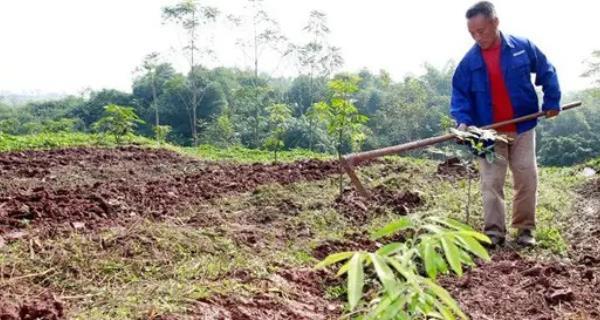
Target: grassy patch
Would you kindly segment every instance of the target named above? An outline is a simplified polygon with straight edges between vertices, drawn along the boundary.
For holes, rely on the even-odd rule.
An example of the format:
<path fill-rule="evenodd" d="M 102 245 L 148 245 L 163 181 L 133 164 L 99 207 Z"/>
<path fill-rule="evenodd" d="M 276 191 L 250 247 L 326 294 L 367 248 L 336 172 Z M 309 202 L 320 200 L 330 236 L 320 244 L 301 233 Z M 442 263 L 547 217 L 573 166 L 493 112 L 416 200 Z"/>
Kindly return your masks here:
<path fill-rule="evenodd" d="M 128 228 L 113 228 L 100 233 L 87 235 L 75 234 L 65 237 L 14 243 L 0 251 L 0 270 L 15 270 L 12 278 L 22 279 L 16 282 L 0 281 L 0 287 L 9 292 L 29 288 L 31 294 L 49 288 L 63 295 L 64 299 L 72 305 L 70 317 L 77 319 L 133 319 L 153 311 L 162 313 L 167 312 L 182 311 L 189 302 L 216 292 L 230 292 L 240 284 L 228 277 L 229 272 L 262 263 L 256 256 L 239 248 L 233 241 L 206 230 L 171 224 L 142 221 Z"/>
<path fill-rule="evenodd" d="M 211 145 L 203 145 L 196 147 L 183 147 L 177 148 L 182 152 L 205 160 L 222 161 L 228 161 L 240 163 L 264 163 L 273 162 L 274 158 L 273 153 L 269 151 L 256 149 L 250 149 L 242 147 L 219 148 Z M 327 154 L 312 152 L 308 150 L 300 149 L 294 149 L 294 150 L 278 152 L 278 161 L 283 162 L 289 162 L 306 159 L 330 159 L 333 157 Z"/>
<path fill-rule="evenodd" d="M 73 147 L 92 146 L 112 147 L 117 145 L 113 136 L 75 132 L 63 133 L 43 133 L 31 135 L 14 136 L 0 133 L 0 152 L 31 150 L 44 150 Z M 124 137 L 124 143 L 154 147 L 161 147 L 205 160 L 214 161 L 225 161 L 237 163 L 268 163 L 273 162 L 273 153 L 269 151 L 242 147 L 219 148 L 211 145 L 203 145 L 196 147 L 185 147 L 168 144 L 158 145 L 154 140 L 139 136 Z M 331 155 L 300 149 L 278 152 L 278 162 L 290 162 L 307 159 L 319 159 L 323 160 L 332 159 Z"/>
<path fill-rule="evenodd" d="M 408 158 L 389 158 L 386 164 L 378 165 L 361 170 L 361 180 L 372 186 L 382 184 L 399 189 L 417 191 L 425 198 L 426 205 L 415 210 L 420 214 L 429 215 L 447 216 L 462 221 L 466 221 L 466 208 L 468 199 L 469 179 L 442 179 L 436 175 L 436 163 L 432 161 Z M 538 205 L 536 214 L 537 226 L 536 238 L 540 244 L 534 253 L 543 255 L 566 254 L 567 246 L 564 235 L 568 230 L 567 219 L 572 213 L 573 207 L 577 197 L 575 190 L 585 179 L 572 168 L 543 167 L 539 169 Z M 479 178 L 473 178 L 471 182 L 471 190 L 469 214 L 469 224 L 478 229 L 483 228 L 483 208 L 480 190 Z M 511 222 L 513 187 L 511 174 L 508 174 L 505 185 L 506 213 L 506 225 L 510 229 Z M 380 226 L 394 216 L 387 216 L 375 219 L 371 222 L 370 229 Z"/>
<path fill-rule="evenodd" d="M 112 136 L 111 136 L 75 132 L 71 133 L 43 133 L 32 135 L 14 136 L 0 133 L 0 152 L 31 150 L 43 150 L 81 146 L 116 146 L 116 142 Z M 153 144 L 152 140 L 143 137 L 133 136 L 125 140 L 129 143 L 140 145 L 144 145 Z"/>
<path fill-rule="evenodd" d="M 590 167 L 597 171 L 597 172 L 600 171 L 600 158 L 596 158 L 596 159 L 591 160 L 586 163 L 585 163 L 584 167 Z"/>

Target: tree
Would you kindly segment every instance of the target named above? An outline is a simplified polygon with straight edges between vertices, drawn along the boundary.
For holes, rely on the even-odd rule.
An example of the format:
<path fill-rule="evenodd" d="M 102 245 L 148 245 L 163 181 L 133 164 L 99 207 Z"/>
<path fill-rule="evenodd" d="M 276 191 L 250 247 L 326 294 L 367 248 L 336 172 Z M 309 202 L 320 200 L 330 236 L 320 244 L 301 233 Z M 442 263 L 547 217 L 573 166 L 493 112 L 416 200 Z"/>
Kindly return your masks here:
<path fill-rule="evenodd" d="M 276 103 L 267 108 L 269 115 L 269 122 L 271 133 L 267 138 L 264 144 L 265 148 L 274 152 L 274 161 L 277 162 L 277 153 L 284 148 L 284 135 L 287 129 L 287 125 L 289 121 L 292 117 L 292 112 L 288 105 L 280 103 Z"/>
<path fill-rule="evenodd" d="M 205 92 L 206 86 L 202 87 L 198 85 L 193 75 L 196 67 L 196 59 L 200 53 L 210 53 L 210 50 L 206 48 L 202 52 L 198 46 L 198 38 L 202 27 L 216 21 L 219 12 L 216 8 L 207 6 L 201 6 L 196 0 L 185 0 L 173 6 L 163 7 L 163 19 L 166 21 L 171 21 L 181 26 L 187 32 L 188 40 L 188 44 L 184 47 L 184 51 L 188 51 L 190 69 L 187 84 L 191 93 L 191 99 L 184 101 L 185 106 L 190 112 L 190 117 L 192 141 L 193 145 L 197 146 L 197 124 L 198 126 L 197 112 L 198 102 L 202 99 Z"/>
<path fill-rule="evenodd" d="M 315 79 L 323 78 L 327 79 L 338 68 L 343 64 L 343 60 L 341 56 L 339 48 L 330 45 L 328 41 L 328 37 L 330 30 L 327 24 L 327 15 L 319 11 L 311 11 L 307 25 L 303 29 L 306 33 L 309 40 L 306 44 L 294 46 L 298 59 L 301 74 L 307 75 L 309 80 L 308 86 L 307 97 L 303 102 L 303 109 L 307 111 L 316 102 L 325 97 L 317 95 L 318 91 L 315 87 Z M 309 121 L 309 149 L 312 150 L 313 142 L 313 133 L 316 124 L 313 117 L 306 117 Z"/>
<path fill-rule="evenodd" d="M 164 143 L 166 141 L 167 137 L 172 130 L 171 126 L 165 125 L 158 125 L 153 127 L 153 129 L 158 144 Z"/>
<path fill-rule="evenodd" d="M 132 107 L 121 106 L 114 104 L 110 104 L 104 107 L 105 113 L 103 117 L 95 123 L 93 124 L 93 128 L 97 131 L 113 135 L 117 144 L 121 144 L 121 137 L 132 134 L 137 123 L 145 123 L 137 115 Z"/>
<path fill-rule="evenodd" d="M 237 26 L 243 34 L 236 42 L 240 48 L 246 59 L 252 61 L 253 78 L 250 84 L 254 87 L 245 91 L 253 101 L 248 101 L 248 106 L 252 107 L 252 122 L 250 123 L 253 132 L 251 146 L 259 148 L 261 144 L 260 130 L 265 124 L 260 121 L 266 120 L 262 115 L 264 112 L 265 107 L 269 105 L 269 100 L 266 96 L 271 92 L 268 81 L 261 79 L 260 63 L 265 56 L 269 56 L 274 58 L 283 59 L 289 52 L 283 49 L 286 47 L 287 39 L 280 31 L 279 23 L 274 19 L 270 17 L 264 8 L 263 0 L 247 0 L 243 14 L 238 16 L 230 15 L 229 20 Z"/>
<path fill-rule="evenodd" d="M 567 96 L 563 100 L 570 101 L 579 100 L 583 102 L 584 107 L 578 110 L 565 112 L 551 121 L 541 121 L 537 127 L 536 131 L 538 139 L 536 143 L 537 147 L 539 162 L 544 165 L 565 166 L 581 163 L 596 157 L 600 156 L 600 90 L 596 89 L 587 89 Z"/>
<path fill-rule="evenodd" d="M 235 145 L 239 144 L 239 138 L 235 131 L 235 129 L 230 116 L 228 112 L 224 112 L 208 125 L 203 136 L 203 143 L 211 144 L 219 147 L 226 148 Z"/>
<path fill-rule="evenodd" d="M 145 126 L 141 126 L 139 130 L 148 135 L 155 135 L 156 133 L 153 128 L 157 122 L 161 125 L 166 120 L 162 118 L 167 107 L 162 105 L 162 97 L 166 90 L 166 83 L 176 75 L 176 71 L 170 63 L 159 63 L 156 61 L 157 64 L 152 66 L 148 65 L 149 71 L 142 67 L 136 69 L 140 72 L 133 82 L 132 89 L 135 100 L 139 105 L 138 110 L 139 116 L 148 124 Z M 170 107 L 181 107 L 179 106 L 167 106 Z"/>
<path fill-rule="evenodd" d="M 298 61 L 301 69 L 301 74 L 307 74 L 311 77 L 320 77 L 318 76 L 329 77 L 338 68 L 344 63 L 340 53 L 340 49 L 329 44 L 328 38 L 330 30 L 327 24 L 327 17 L 325 13 L 316 10 L 311 11 L 307 25 L 303 28 L 310 40 L 304 45 L 297 46 Z"/>
<path fill-rule="evenodd" d="M 172 126 L 173 130 L 172 138 L 180 144 L 194 145 L 192 130 L 194 127 L 198 133 L 202 129 L 202 125 L 209 123 L 226 109 L 227 105 L 226 97 L 219 84 L 211 80 L 211 76 L 209 71 L 199 67 L 195 69 L 193 74 L 186 77 L 181 74 L 176 74 L 164 84 L 164 90 L 159 99 L 162 123 Z M 206 86 L 202 94 L 202 99 L 198 101 L 195 116 L 193 110 L 187 102 L 191 101 L 192 95 L 188 85 L 190 77 L 194 77 L 196 83 Z M 196 120 L 195 124 L 193 121 L 194 117 Z M 185 109 L 180 107 L 185 105 Z"/>
<path fill-rule="evenodd" d="M 452 77 L 454 73 L 455 67 L 455 63 L 452 61 L 448 61 L 444 67 L 441 70 L 428 63 L 423 64 L 427 72 L 424 75 L 420 77 L 427 85 L 430 91 L 434 94 L 440 96 L 450 96 L 452 88 Z"/>
<path fill-rule="evenodd" d="M 592 78 L 592 79 L 595 83 L 600 85 L 600 50 L 596 50 L 592 52 L 592 56 L 587 62 L 586 60 L 587 68 L 587 70 L 580 76 L 585 77 Z"/>
<path fill-rule="evenodd" d="M 360 114 L 352 101 L 352 95 L 358 91 L 358 85 L 360 78 L 354 75 L 339 75 L 329 82 L 329 88 L 332 92 L 332 96 L 329 103 L 321 102 L 315 104 L 315 110 L 320 117 L 325 121 L 327 127 L 328 133 L 334 142 L 337 155 L 341 163 L 342 158 L 343 146 L 345 142 L 350 142 L 351 150 L 356 146 L 363 142 L 365 138 L 364 129 L 365 131 L 364 123 L 368 122 L 368 117 Z M 342 176 L 340 171 L 339 188 L 340 186 L 340 195 L 343 191 Z"/>
<path fill-rule="evenodd" d="M 370 104 L 379 104 L 369 123 L 371 129 L 373 133 L 366 142 L 366 148 L 376 148 L 399 144 L 441 134 L 443 130 L 441 125 L 443 117 L 448 114 L 449 96 L 439 95 L 438 90 L 442 91 L 450 85 L 450 77 L 440 76 L 441 73 L 432 68 L 423 77 L 406 77 L 403 82 L 391 85 L 384 85 L 385 81 L 374 77 L 371 85 L 362 92 L 373 92 L 367 99 L 359 99 L 357 103 L 365 112 L 375 110 Z"/>
<path fill-rule="evenodd" d="M 89 100 L 88 100 L 83 103 L 76 106 L 67 113 L 65 117 L 81 119 L 86 130 L 95 122 L 101 118 L 105 110 L 104 107 L 111 104 L 131 106 L 135 109 L 139 108 L 139 107 L 135 100 L 133 95 L 116 90 L 108 89 L 104 89 L 96 92 L 91 92 Z"/>
<path fill-rule="evenodd" d="M 149 103 L 150 107 L 154 112 L 154 128 L 160 128 L 160 122 L 158 98 L 163 85 L 166 80 L 163 76 L 159 75 L 159 72 L 164 70 L 171 65 L 163 65 L 159 64 L 160 56 L 158 52 L 152 52 L 145 57 L 140 68 L 137 70 L 145 72 L 144 73 L 143 77 L 134 82 L 134 96 L 136 93 L 136 88 L 139 94 L 140 85 L 147 84 L 150 89 L 150 99 Z M 159 130 L 154 130 L 156 140 L 160 143 Z"/>
<path fill-rule="evenodd" d="M 236 43 L 240 48 L 242 52 L 248 60 L 252 61 L 252 68 L 255 79 L 258 79 L 260 70 L 259 65 L 263 57 L 270 52 L 278 55 L 282 58 L 286 56 L 288 52 L 284 49 L 288 39 L 281 33 L 279 24 L 276 20 L 269 16 L 264 7 L 263 0 L 247 0 L 244 9 L 244 14 L 240 15 L 229 15 L 228 18 L 242 32 L 249 32 L 237 39 Z"/>

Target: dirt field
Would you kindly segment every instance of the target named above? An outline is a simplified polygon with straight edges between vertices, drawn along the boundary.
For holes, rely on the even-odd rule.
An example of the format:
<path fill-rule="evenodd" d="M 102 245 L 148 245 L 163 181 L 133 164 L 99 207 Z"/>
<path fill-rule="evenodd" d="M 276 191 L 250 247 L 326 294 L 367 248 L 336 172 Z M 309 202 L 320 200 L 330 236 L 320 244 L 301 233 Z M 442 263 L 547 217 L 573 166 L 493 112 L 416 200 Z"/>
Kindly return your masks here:
<path fill-rule="evenodd" d="M 192 275 L 190 279 L 201 281 L 205 285 L 227 281 L 246 289 L 252 294 L 231 294 L 232 290 L 212 289 L 187 304 L 184 310 L 166 312 L 149 308 L 140 318 L 151 319 L 336 319 L 342 312 L 343 295 L 330 294 L 331 288 L 340 288 L 341 281 L 327 272 L 270 260 L 277 255 L 263 256 L 265 252 L 312 241 L 316 231 L 302 216 L 302 212 L 332 208 L 332 219 L 343 219 L 350 225 L 360 226 L 372 220 L 374 214 L 407 214 L 427 203 L 415 190 L 381 186 L 372 190 L 373 199 L 366 201 L 349 188 L 338 198 L 327 198 L 321 190 L 333 188 L 328 180 L 339 172 L 335 163 L 312 160 L 276 165 L 237 165 L 203 162 L 168 151 L 126 147 L 117 149 L 95 149 L 85 148 L 0 154 L 0 249 L 19 244 L 31 261 L 53 250 L 48 242 L 80 235 L 92 247 L 108 255 L 115 254 L 123 259 L 135 259 L 137 264 L 148 256 L 156 261 L 161 252 L 148 253 L 163 244 L 143 232 L 151 233 L 143 223 L 162 223 L 191 230 L 209 230 L 217 235 L 193 248 L 190 260 L 226 251 L 218 245 L 221 241 L 231 248 L 230 256 L 246 252 L 250 260 L 254 255 L 268 261 L 260 272 L 237 266 L 222 268 L 222 272 L 199 279 Z M 594 180 L 580 190 L 581 198 L 572 217 L 572 231 L 567 236 L 570 244 L 569 258 L 561 261 L 537 261 L 510 247 L 494 252 L 493 261 L 467 273 L 463 278 L 446 278 L 443 282 L 473 319 L 600 319 L 600 182 Z M 0 319 L 67 319 L 84 304 L 101 305 L 93 293 L 73 287 L 56 285 L 58 280 L 48 278 L 70 275 L 83 279 L 87 275 L 80 270 L 64 271 L 50 264 L 47 270 L 31 274 L 0 258 Z M 322 240 L 312 246 L 309 259 L 321 259 L 333 252 L 351 249 L 375 249 L 378 245 L 358 230 L 343 235 L 342 239 Z M 293 191 L 282 191 L 272 186 L 290 186 L 313 182 L 306 196 Z M 442 178 L 460 179 L 461 170 L 441 168 Z M 298 199 L 320 196 L 327 200 L 305 203 Z M 66 252 L 61 259 L 70 259 Z M 400 171 L 404 168 L 386 169 Z"/>

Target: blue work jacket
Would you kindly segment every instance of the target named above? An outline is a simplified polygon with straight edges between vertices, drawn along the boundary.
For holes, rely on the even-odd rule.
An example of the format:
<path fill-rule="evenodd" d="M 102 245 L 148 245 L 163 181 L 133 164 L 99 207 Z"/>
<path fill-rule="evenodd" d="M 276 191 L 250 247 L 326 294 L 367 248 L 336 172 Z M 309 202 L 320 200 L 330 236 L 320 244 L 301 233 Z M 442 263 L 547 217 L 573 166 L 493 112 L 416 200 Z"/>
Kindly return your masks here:
<path fill-rule="evenodd" d="M 531 79 L 531 73 L 536 74 L 535 85 L 542 86 L 543 94 L 543 102 L 541 107 L 543 111 L 560 109 L 560 103 L 561 93 L 555 68 L 547 59 L 545 55 L 528 39 L 514 36 L 501 34 L 502 41 L 500 62 L 505 82 L 513 108 L 514 118 L 534 113 L 540 111 L 538 97 Z M 467 53 L 456 68 L 452 81 L 452 94 L 450 112 L 458 124 L 463 123 L 480 127 L 493 123 L 493 113 L 491 93 L 487 68 L 482 56 L 481 49 L 476 43 Z M 518 134 L 527 131 L 536 126 L 538 120 L 532 120 L 517 124 Z"/>

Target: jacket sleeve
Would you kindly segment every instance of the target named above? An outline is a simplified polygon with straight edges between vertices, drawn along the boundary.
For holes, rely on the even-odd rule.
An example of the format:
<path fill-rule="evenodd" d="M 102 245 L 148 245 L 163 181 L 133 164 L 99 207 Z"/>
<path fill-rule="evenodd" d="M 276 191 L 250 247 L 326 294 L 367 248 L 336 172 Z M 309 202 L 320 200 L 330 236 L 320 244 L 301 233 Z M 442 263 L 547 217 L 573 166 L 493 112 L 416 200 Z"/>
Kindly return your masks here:
<path fill-rule="evenodd" d="M 472 114 L 474 106 L 473 106 L 469 97 L 470 76 L 463 63 L 458 65 L 453 76 L 452 83 L 452 93 L 450 111 L 451 116 L 456 120 L 457 124 L 463 123 L 467 125 L 473 125 L 474 123 Z"/>
<path fill-rule="evenodd" d="M 535 85 L 538 86 L 542 86 L 543 96 L 542 111 L 555 110 L 559 110 L 560 106 L 561 92 L 555 67 L 550 63 L 545 55 L 529 40 L 530 51 L 529 49 L 532 69 L 531 71 L 536 74 Z"/>

